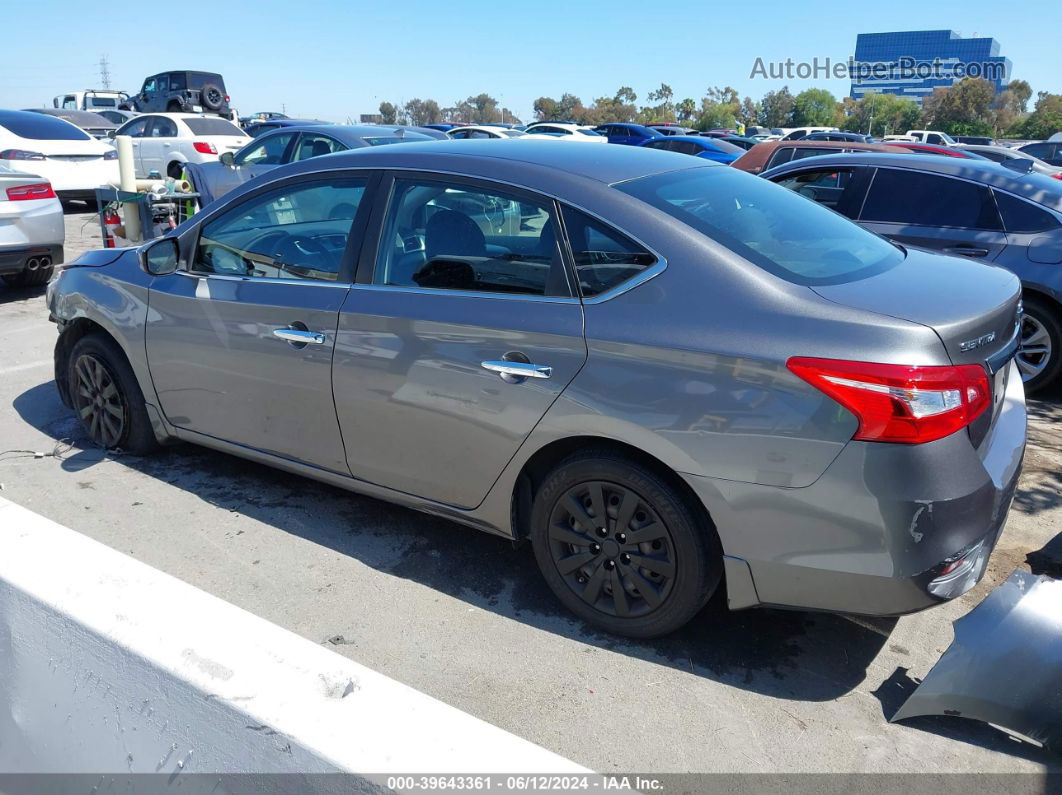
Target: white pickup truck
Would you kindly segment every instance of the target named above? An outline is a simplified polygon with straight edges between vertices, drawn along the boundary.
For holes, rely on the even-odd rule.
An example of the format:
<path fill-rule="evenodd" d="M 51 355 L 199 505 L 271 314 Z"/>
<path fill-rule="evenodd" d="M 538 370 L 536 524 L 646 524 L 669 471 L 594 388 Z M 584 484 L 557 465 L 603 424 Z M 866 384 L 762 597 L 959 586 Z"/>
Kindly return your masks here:
<path fill-rule="evenodd" d="M 914 141 L 923 143 L 949 146 L 953 146 L 957 143 L 952 137 L 945 133 L 940 131 L 926 130 L 908 130 L 905 136 L 910 136 Z"/>
<path fill-rule="evenodd" d="M 58 109 L 71 110 L 80 110 L 96 112 L 103 110 L 117 110 L 121 104 L 129 101 L 129 96 L 126 92 L 107 90 L 89 90 L 70 92 L 56 96 L 53 100 L 53 106 Z"/>

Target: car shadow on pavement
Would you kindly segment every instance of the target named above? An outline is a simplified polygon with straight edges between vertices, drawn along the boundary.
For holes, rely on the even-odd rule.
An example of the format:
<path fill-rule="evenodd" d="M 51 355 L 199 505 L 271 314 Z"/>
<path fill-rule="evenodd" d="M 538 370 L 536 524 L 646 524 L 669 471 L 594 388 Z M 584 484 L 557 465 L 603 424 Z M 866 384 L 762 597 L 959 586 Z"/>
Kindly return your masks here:
<path fill-rule="evenodd" d="M 28 287 L 18 286 L 11 286 L 6 284 L 0 283 L 0 305 L 14 303 L 38 298 L 45 293 L 46 285 L 40 285 Z"/>
<path fill-rule="evenodd" d="M 584 643 L 782 699 L 823 702 L 846 694 L 862 682 L 896 622 L 892 619 L 852 621 L 837 615 L 766 609 L 729 612 L 722 588 L 686 629 L 665 638 L 641 642 L 600 633 L 567 613 L 542 581 L 529 545 L 515 547 L 510 541 L 454 523 L 193 445 L 177 445 L 148 458 L 110 454 L 90 443 L 70 411 L 61 404 L 53 382 L 45 382 L 17 396 L 12 405 L 24 421 L 60 442 L 62 468 L 77 473 L 108 459 L 179 488 L 215 506 L 244 515 L 352 557 L 377 570 L 421 583 L 479 608 Z"/>

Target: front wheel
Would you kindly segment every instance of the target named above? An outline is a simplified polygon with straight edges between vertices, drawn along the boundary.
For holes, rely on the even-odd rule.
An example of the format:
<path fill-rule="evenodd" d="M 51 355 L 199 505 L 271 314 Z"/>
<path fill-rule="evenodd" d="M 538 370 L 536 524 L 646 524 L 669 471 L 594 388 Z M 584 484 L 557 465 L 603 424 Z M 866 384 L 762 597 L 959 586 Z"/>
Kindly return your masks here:
<path fill-rule="evenodd" d="M 1039 299 L 1030 297 L 1023 300 L 1024 312 L 1022 322 L 1020 346 L 1015 358 L 1027 393 L 1032 393 L 1046 387 L 1057 378 L 1062 368 L 1062 325 L 1058 313 Z"/>
<path fill-rule="evenodd" d="M 135 376 L 122 351 L 113 340 L 101 334 L 89 334 L 77 341 L 70 352 L 67 382 L 70 396 L 79 421 L 93 442 L 106 449 L 119 449 L 137 455 L 147 454 L 159 447 L 147 413 L 143 395 Z"/>
<path fill-rule="evenodd" d="M 651 469 L 606 449 L 584 451 L 563 460 L 546 478 L 534 498 L 531 520 L 531 539 L 538 564 L 553 593 L 576 615 L 606 631 L 630 637 L 649 638 L 668 634 L 682 627 L 703 607 L 714 592 L 722 577 L 722 553 L 715 531 L 683 493 Z"/>

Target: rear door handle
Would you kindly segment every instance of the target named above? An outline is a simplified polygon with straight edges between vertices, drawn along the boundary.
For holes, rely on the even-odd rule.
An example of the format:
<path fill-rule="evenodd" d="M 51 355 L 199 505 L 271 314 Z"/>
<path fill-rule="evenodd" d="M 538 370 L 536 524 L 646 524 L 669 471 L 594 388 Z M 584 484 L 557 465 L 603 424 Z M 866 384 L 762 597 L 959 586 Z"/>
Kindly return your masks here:
<path fill-rule="evenodd" d="M 989 249 L 964 246 L 958 246 L 956 247 L 948 247 L 944 249 L 945 253 L 974 258 L 986 257 L 989 253 Z"/>
<path fill-rule="evenodd" d="M 325 333 L 306 330 L 290 328 L 279 328 L 272 331 L 273 336 L 288 342 L 298 344 L 324 344 L 326 340 Z"/>
<path fill-rule="evenodd" d="M 552 366 L 504 360 L 489 360 L 481 362 L 483 368 L 503 376 L 509 376 L 517 378 L 532 378 L 549 379 L 552 374 Z"/>

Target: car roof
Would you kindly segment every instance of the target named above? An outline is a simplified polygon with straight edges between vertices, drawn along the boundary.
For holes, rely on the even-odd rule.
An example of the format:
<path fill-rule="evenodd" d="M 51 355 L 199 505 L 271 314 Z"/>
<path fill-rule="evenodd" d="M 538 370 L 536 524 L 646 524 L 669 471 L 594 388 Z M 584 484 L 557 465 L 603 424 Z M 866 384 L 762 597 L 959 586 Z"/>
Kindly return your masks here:
<path fill-rule="evenodd" d="M 588 153 L 585 147 L 546 141 L 515 138 L 502 147 L 494 140 L 477 139 L 417 142 L 395 147 L 380 147 L 342 152 L 300 162 L 318 164 L 318 169 L 353 168 L 382 168 L 439 170 L 482 175 L 486 179 L 505 178 L 501 173 L 492 177 L 492 172 L 509 172 L 536 179 L 530 180 L 544 185 L 557 180 L 559 174 L 572 174 L 608 185 L 655 174 L 695 167 L 716 167 L 709 161 L 675 153 L 628 146 L 600 146 Z"/>
<path fill-rule="evenodd" d="M 707 147 L 711 147 L 711 142 L 714 140 L 722 140 L 724 139 L 695 135 L 675 135 L 673 136 L 661 136 L 659 140 L 672 141 L 687 141 L 701 144 Z"/>
<path fill-rule="evenodd" d="M 789 162 L 765 171 L 760 175 L 769 178 L 776 174 L 809 166 L 876 166 L 897 168 L 963 178 L 993 187 L 997 187 L 1058 211 L 1062 211 L 1062 184 L 1058 189 L 1050 191 L 1045 183 L 1017 173 L 993 161 L 955 158 L 941 155 L 914 155 L 868 152 L 855 152 L 823 155 Z M 1056 182 L 1047 176 L 1047 182 Z"/>
<path fill-rule="evenodd" d="M 400 131 L 415 140 L 425 142 L 437 140 L 413 128 L 400 126 L 369 125 L 308 124 L 295 126 L 294 130 L 289 126 L 266 132 L 253 141 L 260 141 L 265 138 L 283 133 L 300 132 L 314 132 L 327 135 L 348 143 L 370 137 L 403 137 L 396 134 Z"/>

